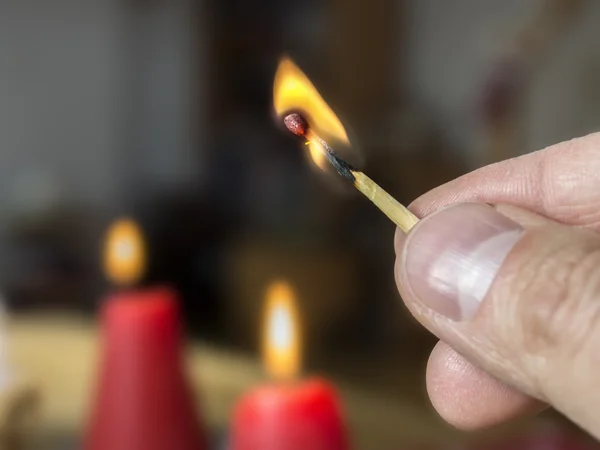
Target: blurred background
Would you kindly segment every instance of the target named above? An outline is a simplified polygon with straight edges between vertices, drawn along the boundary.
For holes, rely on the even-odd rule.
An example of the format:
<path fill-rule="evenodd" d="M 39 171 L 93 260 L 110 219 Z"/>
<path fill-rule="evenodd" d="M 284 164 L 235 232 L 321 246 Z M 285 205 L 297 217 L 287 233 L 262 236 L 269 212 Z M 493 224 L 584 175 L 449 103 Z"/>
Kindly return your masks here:
<path fill-rule="evenodd" d="M 171 284 L 180 292 L 190 344 L 200 349 L 207 367 L 259 367 L 258 337 L 265 288 L 276 278 L 292 283 L 305 320 L 305 371 L 323 373 L 340 383 L 358 448 L 411 448 L 420 445 L 511 440 L 513 435 L 557 428 L 578 434 L 554 415 L 484 433 L 459 433 L 441 422 L 428 402 L 424 385 L 425 362 L 435 341 L 414 322 L 399 300 L 393 277 L 393 225 L 364 198 L 312 162 L 303 146 L 280 130 L 272 115 L 273 74 L 283 53 L 294 59 L 357 138 L 363 170 L 401 201 L 407 203 L 433 187 L 487 163 L 522 154 L 598 129 L 600 125 L 600 2 L 568 0 L 371 0 L 120 0 L 3 1 L 0 12 L 0 288 L 11 318 L 8 336 L 14 359 L 32 379 L 46 378 L 42 393 L 45 427 L 60 443 L 81 432 L 95 360 L 67 349 L 60 362 L 47 369 L 34 354 L 41 341 L 70 345 L 81 332 L 94 344 L 98 305 L 110 290 L 99 265 L 104 230 L 116 216 L 129 215 L 143 228 L 151 259 L 145 284 Z M 224 393 L 212 391 L 209 380 L 201 386 L 209 400 L 203 409 L 216 428 L 224 429 L 235 397 L 259 378 L 250 378 Z M 52 406 L 56 389 L 49 374 L 55 373 L 63 401 L 75 406 Z M 90 360 L 83 370 L 67 371 L 82 358 Z M 64 382 L 79 386 L 77 393 L 64 391 Z"/>

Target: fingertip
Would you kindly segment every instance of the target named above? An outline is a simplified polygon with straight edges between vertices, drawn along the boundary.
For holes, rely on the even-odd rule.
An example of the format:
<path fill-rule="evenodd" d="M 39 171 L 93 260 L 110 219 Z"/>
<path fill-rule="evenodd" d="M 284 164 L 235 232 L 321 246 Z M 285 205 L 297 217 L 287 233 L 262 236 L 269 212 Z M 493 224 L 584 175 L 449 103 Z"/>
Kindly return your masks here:
<path fill-rule="evenodd" d="M 394 239 L 394 248 L 396 256 L 398 256 L 402 253 L 402 249 L 405 241 L 406 239 L 406 235 L 401 229 L 397 227 L 395 232 Z"/>
<path fill-rule="evenodd" d="M 542 403 L 523 394 L 502 383 L 470 363 L 445 343 L 439 342 L 432 352 L 428 363 L 426 380 L 428 393 L 433 406 L 441 417 L 454 427 L 465 430 L 472 430 L 485 428 L 500 424 L 522 416 L 536 413 L 546 408 Z"/>

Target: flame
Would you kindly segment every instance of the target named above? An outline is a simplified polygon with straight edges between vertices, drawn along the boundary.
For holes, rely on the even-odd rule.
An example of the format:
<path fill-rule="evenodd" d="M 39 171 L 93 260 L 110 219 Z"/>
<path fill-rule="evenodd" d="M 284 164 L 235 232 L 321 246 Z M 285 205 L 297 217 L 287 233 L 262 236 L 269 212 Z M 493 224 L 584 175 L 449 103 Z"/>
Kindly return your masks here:
<path fill-rule="evenodd" d="M 309 154 L 311 159 L 318 168 L 322 170 L 326 170 L 328 166 L 328 162 L 321 144 L 318 142 L 313 140 L 309 140 L 306 144 L 307 144 L 309 150 Z"/>
<path fill-rule="evenodd" d="M 274 282 L 267 288 L 263 333 L 263 342 L 262 347 L 264 364 L 268 373 L 276 379 L 289 380 L 299 373 L 301 362 L 301 341 L 299 316 L 294 291 L 287 282 Z"/>
<path fill-rule="evenodd" d="M 113 223 L 107 232 L 104 247 L 104 267 L 106 275 L 111 282 L 120 285 L 128 285 L 137 282 L 143 275 L 146 268 L 146 252 L 143 234 L 139 226 L 132 219 L 120 219 Z"/>
<path fill-rule="evenodd" d="M 274 109 L 276 114 L 280 117 L 291 111 L 301 112 L 305 117 L 314 133 L 327 141 L 336 141 L 343 144 L 349 144 L 349 139 L 346 130 L 337 116 L 308 78 L 290 58 L 283 58 L 279 64 L 274 80 L 273 95 Z M 327 166 L 326 161 L 319 144 L 308 137 L 308 143 L 311 157 L 318 167 L 323 168 Z"/>

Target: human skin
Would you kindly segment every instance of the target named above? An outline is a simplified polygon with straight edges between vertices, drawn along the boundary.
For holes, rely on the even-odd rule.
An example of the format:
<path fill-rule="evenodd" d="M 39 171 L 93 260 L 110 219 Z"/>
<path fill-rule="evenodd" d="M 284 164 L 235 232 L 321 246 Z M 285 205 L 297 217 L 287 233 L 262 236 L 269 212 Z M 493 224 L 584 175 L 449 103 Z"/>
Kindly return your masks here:
<path fill-rule="evenodd" d="M 600 273 L 600 134 L 592 134 L 533 153 L 482 168 L 439 187 L 418 198 L 409 208 L 422 220 L 407 236 L 398 229 L 395 238 L 396 261 L 395 276 L 402 299 L 416 318 L 441 340 L 430 355 L 426 376 L 428 392 L 433 405 L 444 419 L 459 428 L 474 429 L 495 425 L 521 415 L 533 413 L 551 405 L 596 437 L 600 438 L 600 415 L 596 414 L 600 399 L 597 378 L 600 360 Z"/>

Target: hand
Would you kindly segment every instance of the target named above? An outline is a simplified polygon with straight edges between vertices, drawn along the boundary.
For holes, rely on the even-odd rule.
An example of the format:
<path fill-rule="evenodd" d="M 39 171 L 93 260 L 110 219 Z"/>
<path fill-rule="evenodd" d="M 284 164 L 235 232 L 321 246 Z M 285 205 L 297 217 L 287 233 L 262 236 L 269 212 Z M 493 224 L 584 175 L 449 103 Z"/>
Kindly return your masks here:
<path fill-rule="evenodd" d="M 427 369 L 427 387 L 432 403 L 442 417 L 457 427 L 471 429 L 493 425 L 519 415 L 539 411 L 549 404 L 600 439 L 600 229 L 600 133 L 551 147 L 547 149 L 480 169 L 427 193 L 410 207 L 422 220 L 406 237 L 399 230 L 396 234 L 396 280 L 403 299 L 413 315 L 441 340 L 432 352 Z"/>

